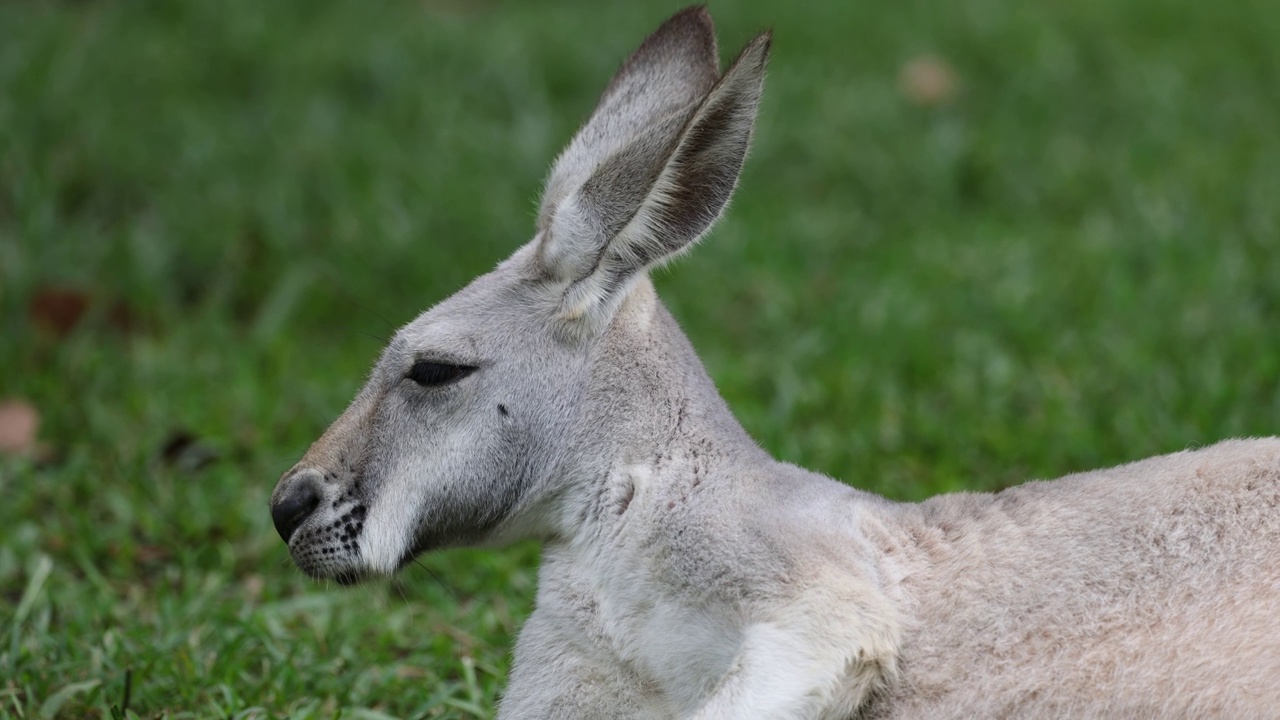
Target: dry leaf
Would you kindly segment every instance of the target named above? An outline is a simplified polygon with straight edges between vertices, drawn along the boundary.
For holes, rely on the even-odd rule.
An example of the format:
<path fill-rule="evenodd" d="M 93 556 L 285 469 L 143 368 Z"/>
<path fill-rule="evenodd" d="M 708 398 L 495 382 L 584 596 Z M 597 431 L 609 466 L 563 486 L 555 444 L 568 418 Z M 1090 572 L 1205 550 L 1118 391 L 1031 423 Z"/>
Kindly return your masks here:
<path fill-rule="evenodd" d="M 255 574 L 251 574 L 242 580 L 242 585 L 245 595 L 251 600 L 255 602 L 260 599 L 265 588 L 265 582 L 261 575 Z"/>
<path fill-rule="evenodd" d="M 0 453 L 19 455 L 33 453 L 36 449 L 36 440 L 40 419 L 39 413 L 33 405 L 21 399 L 0 400 Z"/>
<path fill-rule="evenodd" d="M 141 544 L 137 546 L 135 553 L 135 558 L 138 563 L 151 565 L 160 564 L 167 564 L 172 558 L 172 552 L 169 547 L 158 545 Z"/>
<path fill-rule="evenodd" d="M 907 62 L 902 68 L 899 75 L 899 84 L 901 92 L 912 102 L 920 106 L 931 107 L 946 105 L 954 100 L 959 91 L 959 80 L 953 68 L 944 60 L 937 56 L 925 55 Z"/>
<path fill-rule="evenodd" d="M 166 464 L 185 472 L 196 472 L 206 467 L 217 460 L 219 456 L 217 450 L 204 443 L 195 435 L 185 430 L 177 429 L 171 432 L 163 444 L 160 451 L 160 458 Z"/>
<path fill-rule="evenodd" d="M 400 679 L 421 679 L 431 677 L 432 673 L 428 670 L 418 667 L 406 665 L 396 665 L 395 675 Z"/>
<path fill-rule="evenodd" d="M 28 308 L 30 317 L 36 324 L 45 328 L 58 337 L 64 337 L 80 322 L 90 304 L 88 295 L 81 291 L 64 288 L 43 288 L 35 293 Z"/>

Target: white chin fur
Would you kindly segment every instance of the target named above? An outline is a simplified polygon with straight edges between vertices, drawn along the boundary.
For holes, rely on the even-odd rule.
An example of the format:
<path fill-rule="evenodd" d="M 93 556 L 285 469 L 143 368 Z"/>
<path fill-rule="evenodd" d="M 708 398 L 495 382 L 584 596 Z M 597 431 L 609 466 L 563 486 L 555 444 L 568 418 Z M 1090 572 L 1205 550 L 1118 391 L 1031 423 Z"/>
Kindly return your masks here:
<path fill-rule="evenodd" d="M 361 557 L 368 571 L 380 574 L 392 574 L 397 570 L 404 555 L 410 548 L 420 508 L 417 502 L 396 492 L 384 492 L 379 494 L 372 506 L 360 538 Z"/>

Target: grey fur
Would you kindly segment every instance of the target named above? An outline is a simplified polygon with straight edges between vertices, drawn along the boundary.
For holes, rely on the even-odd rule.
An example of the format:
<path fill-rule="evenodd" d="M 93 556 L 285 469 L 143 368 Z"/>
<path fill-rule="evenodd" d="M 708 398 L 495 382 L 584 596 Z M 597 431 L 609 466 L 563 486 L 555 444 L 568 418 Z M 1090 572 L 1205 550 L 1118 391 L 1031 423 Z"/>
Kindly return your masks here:
<path fill-rule="evenodd" d="M 309 574 L 346 580 L 393 572 L 415 554 L 439 547 L 538 538 L 545 543 L 536 608 L 521 632 L 500 715 L 507 718 L 757 718 L 1188 717 L 1259 718 L 1280 714 L 1280 440 L 1241 440 L 986 495 L 957 493 L 916 505 L 891 502 L 768 457 L 738 425 L 676 323 L 658 300 L 644 271 L 695 242 L 724 209 L 745 155 L 763 81 L 768 35 L 751 42 L 725 76 L 717 79 L 713 32 L 706 11 L 690 8 L 663 25 L 619 71 L 591 119 L 561 157 L 548 181 L 537 237 L 506 261 L 399 331 L 350 408 L 279 482 L 273 506 L 310 484 L 323 500 L 288 541 L 295 560 Z M 478 367 L 473 374 L 442 387 L 419 387 L 404 375 L 421 358 Z"/>

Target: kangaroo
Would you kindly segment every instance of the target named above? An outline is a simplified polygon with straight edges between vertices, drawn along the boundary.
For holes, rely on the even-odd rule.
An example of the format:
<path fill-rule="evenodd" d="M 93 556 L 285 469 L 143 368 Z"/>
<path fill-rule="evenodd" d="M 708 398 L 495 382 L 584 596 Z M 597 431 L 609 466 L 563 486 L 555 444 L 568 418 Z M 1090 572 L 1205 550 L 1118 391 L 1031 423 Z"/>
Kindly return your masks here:
<path fill-rule="evenodd" d="M 544 545 L 535 610 L 523 626 L 498 714 L 502 718 L 872 719 L 1013 717 L 1256 718 L 1280 716 L 1280 439 L 1239 440 L 989 494 L 957 493 L 914 504 L 892 502 L 768 456 L 734 419 L 680 328 L 656 296 L 646 271 L 687 249 L 711 228 L 729 202 L 750 144 L 770 48 L 769 32 L 752 39 L 722 74 L 709 13 L 690 7 L 662 24 L 616 72 L 591 116 L 555 163 L 547 179 L 533 238 L 502 264 L 398 330 L 350 406 L 279 482 L 271 499 L 271 517 L 297 565 L 309 575 L 348 584 L 396 571 L 421 553 L 447 547 L 539 539 Z"/>

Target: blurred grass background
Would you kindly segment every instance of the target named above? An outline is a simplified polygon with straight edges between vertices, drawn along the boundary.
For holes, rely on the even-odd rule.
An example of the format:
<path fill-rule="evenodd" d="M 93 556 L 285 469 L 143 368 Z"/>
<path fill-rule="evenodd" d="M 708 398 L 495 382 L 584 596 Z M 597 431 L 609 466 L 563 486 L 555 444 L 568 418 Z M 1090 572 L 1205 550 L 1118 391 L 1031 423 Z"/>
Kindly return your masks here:
<path fill-rule="evenodd" d="M 540 179 L 618 63 L 677 3 L 420 1 L 26 2 L 0 3 L 0 396 L 27 402 L 40 414 L 39 446 L 0 458 L 0 714 L 18 717 L 488 717 L 507 667 L 509 643 L 532 602 L 537 548 L 439 553 L 388 585 L 338 591 L 302 579 L 269 524 L 266 501 L 276 478 L 345 406 L 392 329 L 490 267 L 530 236 Z M 765 25 L 775 27 L 775 53 L 755 148 L 731 213 L 705 243 L 657 282 L 747 429 L 776 455 L 902 500 L 962 489 L 989 489 L 1280 428 L 1280 5 L 1267 1 L 1085 0 L 1026 4 L 1005 0 L 786 3 L 747 0 L 712 4 L 726 55 Z"/>

